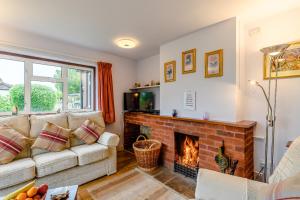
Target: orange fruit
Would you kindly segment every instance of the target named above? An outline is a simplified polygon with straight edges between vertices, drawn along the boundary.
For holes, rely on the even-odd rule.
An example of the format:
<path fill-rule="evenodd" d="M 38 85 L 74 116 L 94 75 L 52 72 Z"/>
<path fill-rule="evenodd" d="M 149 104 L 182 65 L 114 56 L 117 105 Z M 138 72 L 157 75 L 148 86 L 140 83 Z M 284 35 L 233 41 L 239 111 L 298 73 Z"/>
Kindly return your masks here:
<path fill-rule="evenodd" d="M 16 200 L 26 200 L 27 196 L 27 195 L 24 191 L 23 193 L 19 193 L 16 198 Z"/>
<path fill-rule="evenodd" d="M 24 200 L 34 200 L 31 198 L 27 198 Z"/>
<path fill-rule="evenodd" d="M 27 192 L 27 196 L 31 198 L 32 197 L 36 195 L 38 190 L 38 187 L 34 187 L 30 188 Z"/>

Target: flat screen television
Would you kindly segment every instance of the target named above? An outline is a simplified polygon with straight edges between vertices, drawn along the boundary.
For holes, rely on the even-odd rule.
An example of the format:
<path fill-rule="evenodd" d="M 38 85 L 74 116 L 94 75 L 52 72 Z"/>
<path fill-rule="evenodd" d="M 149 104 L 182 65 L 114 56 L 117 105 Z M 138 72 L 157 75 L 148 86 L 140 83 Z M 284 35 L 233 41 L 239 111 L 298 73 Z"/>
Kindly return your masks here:
<path fill-rule="evenodd" d="M 130 93 L 124 93 L 124 110 L 127 111 L 135 111 L 150 112 L 154 110 L 154 94 L 151 92 L 132 92 Z"/>

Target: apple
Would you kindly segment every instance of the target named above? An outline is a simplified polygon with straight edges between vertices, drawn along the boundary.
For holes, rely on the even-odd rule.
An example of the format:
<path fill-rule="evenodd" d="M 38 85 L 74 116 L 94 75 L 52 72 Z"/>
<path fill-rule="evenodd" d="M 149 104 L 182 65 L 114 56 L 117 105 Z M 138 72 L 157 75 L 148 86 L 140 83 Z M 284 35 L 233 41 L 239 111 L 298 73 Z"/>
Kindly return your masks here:
<path fill-rule="evenodd" d="M 33 200 L 41 200 L 42 199 L 40 195 L 35 195 L 33 198 Z"/>
<path fill-rule="evenodd" d="M 40 185 L 40 187 L 38 189 L 37 193 L 41 195 L 42 196 L 46 194 L 48 189 L 48 185 L 47 184 L 44 184 Z"/>

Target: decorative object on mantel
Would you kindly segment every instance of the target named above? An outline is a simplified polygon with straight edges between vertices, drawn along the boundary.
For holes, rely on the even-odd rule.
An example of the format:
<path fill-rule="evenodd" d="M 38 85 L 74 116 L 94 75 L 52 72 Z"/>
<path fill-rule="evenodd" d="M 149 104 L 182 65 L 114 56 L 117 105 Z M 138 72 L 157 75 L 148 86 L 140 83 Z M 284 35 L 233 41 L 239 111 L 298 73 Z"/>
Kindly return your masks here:
<path fill-rule="evenodd" d="M 215 77 L 219 77 L 223 76 L 223 49 L 221 49 L 214 51 L 205 53 L 205 78 Z"/>
<path fill-rule="evenodd" d="M 203 120 L 209 120 L 209 113 L 208 112 L 204 112 L 203 116 Z"/>
<path fill-rule="evenodd" d="M 173 117 L 177 117 L 178 114 L 176 109 L 173 109 L 172 111 L 172 115 Z"/>
<path fill-rule="evenodd" d="M 226 170 L 229 166 L 229 160 L 228 156 L 227 156 L 224 154 L 225 152 L 224 139 L 222 142 L 222 146 L 220 146 L 218 150 L 218 154 L 215 156 L 215 160 L 219 167 L 221 172 L 224 173 L 226 173 Z"/>
<path fill-rule="evenodd" d="M 135 88 L 137 88 L 141 87 L 141 83 L 137 82 L 135 82 L 134 85 Z"/>
<path fill-rule="evenodd" d="M 185 110 L 189 110 L 194 111 L 196 108 L 196 94 L 195 90 L 186 90 L 184 93 L 184 108 Z"/>
<path fill-rule="evenodd" d="M 133 145 L 134 152 L 136 157 L 139 168 L 145 171 L 152 171 L 157 168 L 158 164 L 158 159 L 160 154 L 160 150 L 162 145 L 160 141 L 152 139 L 146 139 L 146 137 L 142 135 L 138 136 L 140 137 L 137 137 L 136 141 Z M 144 140 L 139 140 L 142 136 Z"/>
<path fill-rule="evenodd" d="M 192 49 L 184 52 L 182 52 L 182 74 L 192 73 L 196 72 L 196 49 Z"/>
<path fill-rule="evenodd" d="M 172 82 L 176 81 L 176 61 L 174 60 L 175 61 L 171 61 L 164 64 L 164 74 L 165 82 Z"/>
<path fill-rule="evenodd" d="M 269 78 L 268 83 L 268 89 L 267 94 L 263 87 L 258 81 L 252 80 L 250 82 L 251 85 L 255 85 L 261 88 L 267 103 L 268 109 L 266 117 L 266 123 L 265 144 L 264 177 L 264 182 L 268 181 L 267 180 L 268 167 L 269 159 L 268 161 L 269 147 L 269 130 L 271 127 L 271 151 L 270 156 L 271 154 L 270 169 L 270 175 L 274 174 L 273 173 L 274 165 L 274 157 L 275 135 L 276 112 L 277 102 L 277 90 L 278 76 L 281 70 L 286 58 L 284 56 L 288 49 L 291 44 L 281 44 L 261 49 L 261 52 L 263 52 L 265 57 L 266 57 L 270 60 L 269 65 L 269 71 L 268 69 L 269 77 L 274 77 L 272 80 Z M 274 92 L 271 92 L 272 84 L 274 78 L 275 83 L 274 88 Z M 274 94 L 273 101 L 274 103 L 272 107 L 271 103 L 271 94 Z"/>
<path fill-rule="evenodd" d="M 275 78 L 276 75 L 278 79 L 279 78 L 300 77 L 300 41 L 296 42 L 294 42 L 288 43 L 289 47 L 285 50 L 281 57 L 285 61 L 279 63 L 277 73 L 276 70 L 276 64 L 274 60 L 270 60 L 270 56 L 267 55 L 269 54 L 264 54 L 264 79 Z M 271 69 L 270 66 L 270 62 L 272 62 Z M 271 75 L 270 73 L 271 70 Z"/>

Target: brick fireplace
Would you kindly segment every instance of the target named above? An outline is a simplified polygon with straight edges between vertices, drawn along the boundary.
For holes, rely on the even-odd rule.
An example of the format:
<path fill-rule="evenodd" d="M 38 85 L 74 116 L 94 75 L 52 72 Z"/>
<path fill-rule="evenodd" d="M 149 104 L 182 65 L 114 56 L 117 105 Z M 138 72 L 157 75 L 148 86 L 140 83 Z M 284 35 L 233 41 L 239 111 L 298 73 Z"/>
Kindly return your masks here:
<path fill-rule="evenodd" d="M 140 132 L 139 131 L 139 126 L 149 127 L 150 131 L 149 137 L 161 141 L 163 145 L 161 156 L 161 161 L 164 166 L 173 170 L 175 161 L 178 160 L 178 148 L 175 141 L 178 134 L 192 136 L 193 142 L 198 142 L 198 159 L 197 163 L 200 168 L 204 168 L 219 171 L 219 168 L 215 161 L 215 157 L 218 152 L 218 148 L 222 145 L 222 141 L 224 141 L 225 147 L 225 154 L 229 156 L 231 159 L 238 160 L 238 163 L 235 175 L 252 179 L 254 167 L 253 158 L 253 134 L 256 123 L 252 121 L 230 122 L 226 122 L 202 120 L 185 118 L 176 118 L 165 116 L 154 115 L 142 113 L 129 112 L 124 114 L 124 121 L 125 125 L 124 132 L 124 147 L 130 148 L 134 140 Z"/>

